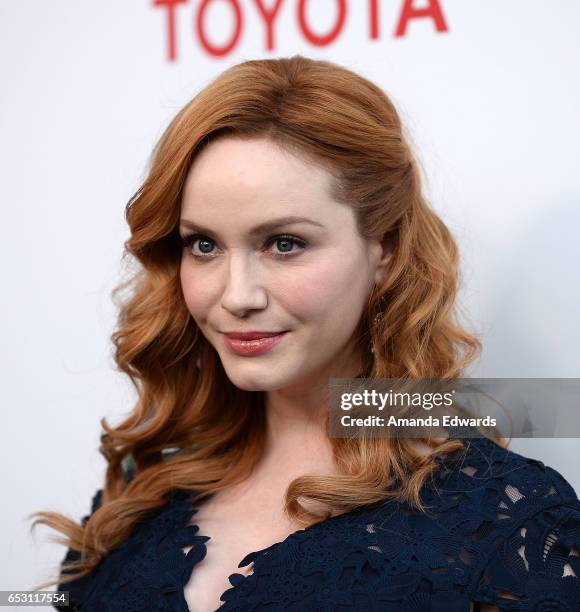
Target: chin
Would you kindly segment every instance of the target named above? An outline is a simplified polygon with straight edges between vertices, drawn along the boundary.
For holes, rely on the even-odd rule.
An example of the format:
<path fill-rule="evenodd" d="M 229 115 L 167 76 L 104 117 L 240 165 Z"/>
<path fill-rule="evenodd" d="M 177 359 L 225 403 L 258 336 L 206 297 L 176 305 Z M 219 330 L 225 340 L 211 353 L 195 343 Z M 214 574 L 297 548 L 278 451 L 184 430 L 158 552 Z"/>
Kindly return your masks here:
<path fill-rule="evenodd" d="M 256 379 L 244 378 L 237 378 L 228 376 L 231 382 L 238 388 L 247 391 L 255 392 L 262 391 L 264 392 L 273 391 L 283 387 L 285 385 L 277 385 L 272 383 L 272 381 L 261 381 Z"/>
<path fill-rule="evenodd" d="M 262 365 L 257 367 L 255 372 L 249 371 L 254 368 L 246 368 L 238 366 L 232 367 L 223 366 L 229 380 L 238 388 L 247 391 L 274 391 L 283 388 L 292 382 L 285 376 L 276 375 L 274 368 L 269 365 Z"/>

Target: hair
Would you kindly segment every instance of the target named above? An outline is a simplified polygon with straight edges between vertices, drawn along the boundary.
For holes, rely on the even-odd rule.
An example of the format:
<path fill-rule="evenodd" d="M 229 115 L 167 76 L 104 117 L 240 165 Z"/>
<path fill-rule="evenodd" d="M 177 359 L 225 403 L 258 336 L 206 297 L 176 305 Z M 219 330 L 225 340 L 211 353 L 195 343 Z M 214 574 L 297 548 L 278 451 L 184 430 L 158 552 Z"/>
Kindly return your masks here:
<path fill-rule="evenodd" d="M 137 402 L 129 416 L 114 428 L 103 417 L 100 452 L 108 461 L 101 505 L 81 525 L 57 512 L 37 512 L 34 524 L 44 524 L 67 536 L 53 539 L 80 553 L 79 560 L 63 564 L 61 579 L 42 584 L 66 583 L 91 571 L 105 555 L 128 537 L 135 525 L 166 503 L 172 489 L 196 491 L 199 499 L 246 478 L 262 456 L 266 430 L 264 392 L 249 392 L 235 387 L 227 377 L 217 353 L 200 332 L 182 297 L 179 272 L 182 249 L 177 231 L 184 182 L 198 151 L 220 136 L 271 139 L 275 144 L 323 164 L 332 174 L 332 197 L 354 208 L 359 234 L 389 243 L 392 253 L 385 280 L 374 288 L 356 331 L 363 350 L 362 378 L 458 378 L 480 351 L 481 343 L 458 323 L 456 299 L 459 280 L 458 246 L 447 227 L 427 203 L 422 191 L 420 169 L 393 103 L 377 85 L 342 66 L 297 55 L 289 58 L 246 61 L 227 69 L 199 93 L 171 121 L 153 151 L 148 176 L 127 204 L 125 214 L 131 232 L 123 256 L 138 264 L 131 277 L 117 286 L 112 295 L 119 307 L 118 326 L 111 336 L 117 368 L 129 377 L 137 392 Z M 355 437 L 330 439 L 338 475 L 303 475 L 293 480 L 286 491 L 285 509 L 289 517 L 307 526 L 339 513 L 395 497 L 421 510 L 421 487 L 437 468 L 437 458 L 463 447 L 460 441 L 426 439 L 429 453 L 420 455 L 409 439 Z M 321 502 L 328 511 L 322 514 L 307 510 L 297 499 Z M 123 466 L 128 457 L 134 460 L 135 478 L 126 483 Z M 167 449 L 180 449 L 168 455 Z"/>

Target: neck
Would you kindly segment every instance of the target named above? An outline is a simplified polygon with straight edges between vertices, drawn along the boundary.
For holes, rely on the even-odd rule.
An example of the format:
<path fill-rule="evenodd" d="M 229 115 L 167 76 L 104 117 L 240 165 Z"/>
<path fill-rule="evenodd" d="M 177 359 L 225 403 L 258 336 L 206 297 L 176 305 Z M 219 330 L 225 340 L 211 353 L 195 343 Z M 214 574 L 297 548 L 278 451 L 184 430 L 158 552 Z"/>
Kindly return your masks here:
<path fill-rule="evenodd" d="M 360 370 L 360 359 L 335 360 L 332 366 L 306 381 L 281 389 L 268 392 L 266 398 L 266 446 L 263 460 L 266 465 L 279 465 L 296 466 L 296 470 L 303 473 L 305 469 L 328 472 L 334 470 L 331 441 L 328 436 L 326 418 L 329 412 L 330 402 L 328 383 L 330 378 L 346 378 L 355 376 Z M 346 350 L 343 354 L 350 354 Z"/>

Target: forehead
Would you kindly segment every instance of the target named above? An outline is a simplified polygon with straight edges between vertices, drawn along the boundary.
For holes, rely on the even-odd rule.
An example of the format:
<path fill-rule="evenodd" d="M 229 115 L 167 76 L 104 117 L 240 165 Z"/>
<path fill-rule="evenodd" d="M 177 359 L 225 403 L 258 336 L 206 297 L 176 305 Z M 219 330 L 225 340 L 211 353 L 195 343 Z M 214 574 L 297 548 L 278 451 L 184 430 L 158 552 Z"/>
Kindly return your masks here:
<path fill-rule="evenodd" d="M 196 157 L 188 174 L 184 188 L 182 205 L 183 213 L 193 212 L 207 214 L 223 213 L 239 214 L 243 213 L 264 215 L 284 213 L 291 214 L 311 214 L 316 211 L 323 215 L 329 212 L 329 207 L 339 206 L 331 197 L 332 176 L 329 171 L 305 156 L 292 153 L 266 138 L 242 138 L 226 136 L 209 143 Z"/>

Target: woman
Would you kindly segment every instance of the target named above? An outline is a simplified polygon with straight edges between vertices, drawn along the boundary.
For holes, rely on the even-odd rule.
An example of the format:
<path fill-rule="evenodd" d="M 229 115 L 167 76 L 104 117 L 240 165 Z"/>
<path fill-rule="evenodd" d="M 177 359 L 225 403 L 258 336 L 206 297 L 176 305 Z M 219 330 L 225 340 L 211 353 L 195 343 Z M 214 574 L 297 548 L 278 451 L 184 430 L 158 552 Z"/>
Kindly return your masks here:
<path fill-rule="evenodd" d="M 340 66 L 297 56 L 287 59 L 244 62 L 224 72 L 180 111 L 157 144 L 148 178 L 126 206 L 131 235 L 125 247 L 141 264 L 120 311 L 119 327 L 113 336 L 118 366 L 135 383 L 139 399 L 132 414 L 116 428 L 104 422 L 101 449 L 108 463 L 104 487 L 95 494 L 91 513 L 79 525 L 56 513 L 41 513 L 39 521 L 63 532 L 68 548 L 58 589 L 70 592 L 73 609 L 86 610 L 383 610 L 579 610 L 580 504 L 570 484 L 548 467 L 510 452 L 490 440 L 330 439 L 327 433 L 329 378 L 457 378 L 478 352 L 480 343 L 455 321 L 458 257 L 454 238 L 423 198 L 418 168 L 392 103 L 377 86 Z"/>

